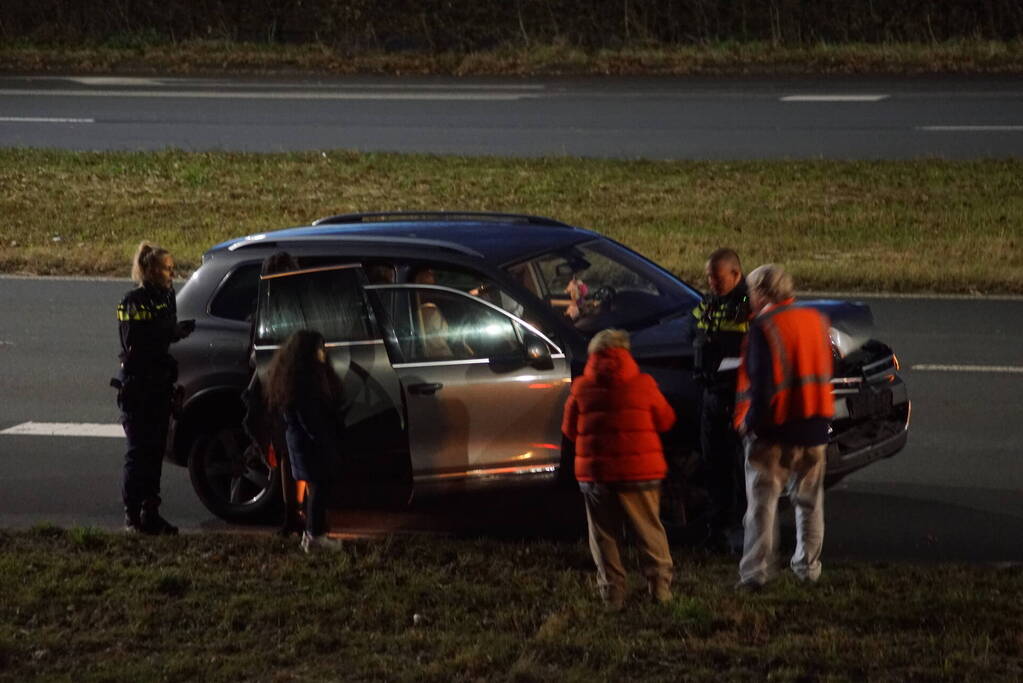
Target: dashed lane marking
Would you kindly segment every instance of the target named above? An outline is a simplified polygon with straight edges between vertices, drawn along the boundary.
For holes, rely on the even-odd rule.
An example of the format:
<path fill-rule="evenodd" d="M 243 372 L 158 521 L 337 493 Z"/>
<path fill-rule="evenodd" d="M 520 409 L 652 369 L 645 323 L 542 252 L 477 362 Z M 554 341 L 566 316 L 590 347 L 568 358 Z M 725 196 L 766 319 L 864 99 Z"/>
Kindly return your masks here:
<path fill-rule="evenodd" d="M 983 365 L 955 365 L 933 364 L 915 364 L 910 367 L 911 370 L 920 371 L 955 372 L 976 372 L 1010 374 L 1023 374 L 1023 366 L 1005 366 Z"/>
<path fill-rule="evenodd" d="M 883 94 L 804 94 L 802 95 L 792 95 L 781 97 L 779 101 L 786 102 L 876 102 L 888 99 L 891 95 Z"/>
<path fill-rule="evenodd" d="M 59 90 L 1 89 L 0 96 L 105 97 L 130 98 L 171 98 L 261 100 L 411 100 L 434 101 L 510 101 L 538 97 L 530 92 L 443 92 L 439 91 L 423 92 L 408 91 L 398 92 L 323 92 L 307 91 L 285 92 L 232 92 L 201 90 L 83 90 L 77 89 Z"/>
<path fill-rule="evenodd" d="M 919 126 L 915 130 L 930 132 L 1023 132 L 1023 125 L 933 125 L 929 126 Z"/>
<path fill-rule="evenodd" d="M 0 117 L 0 123 L 59 123 L 63 124 L 72 123 L 78 124 L 85 123 L 95 123 L 95 119 L 91 118 L 70 118 L 48 117 Z"/>
<path fill-rule="evenodd" d="M 89 437 L 124 438 L 124 433 L 122 424 L 83 423 L 56 423 L 34 422 L 29 421 L 0 431 L 0 435 L 60 436 L 65 437 Z"/>

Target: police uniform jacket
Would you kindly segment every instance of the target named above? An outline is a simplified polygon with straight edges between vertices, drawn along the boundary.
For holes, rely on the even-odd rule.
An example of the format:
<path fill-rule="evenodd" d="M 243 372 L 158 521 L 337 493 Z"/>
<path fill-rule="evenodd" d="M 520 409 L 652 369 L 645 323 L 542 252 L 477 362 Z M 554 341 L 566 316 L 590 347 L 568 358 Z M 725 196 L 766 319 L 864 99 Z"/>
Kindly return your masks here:
<path fill-rule="evenodd" d="M 722 297 L 709 292 L 693 310 L 695 332 L 693 336 L 694 354 L 694 369 L 698 380 L 708 389 L 725 393 L 735 393 L 737 369 L 719 370 L 721 361 L 726 358 L 739 359 L 743 340 L 749 328 L 750 309 L 747 286 L 744 278 L 727 294 Z"/>
<path fill-rule="evenodd" d="M 177 321 L 175 293 L 172 288 L 165 288 L 146 283 L 128 292 L 117 307 L 121 348 L 121 382 L 140 381 L 148 385 L 150 390 L 165 389 L 169 391 L 177 378 L 177 364 L 169 352 L 170 344 L 180 339 Z"/>

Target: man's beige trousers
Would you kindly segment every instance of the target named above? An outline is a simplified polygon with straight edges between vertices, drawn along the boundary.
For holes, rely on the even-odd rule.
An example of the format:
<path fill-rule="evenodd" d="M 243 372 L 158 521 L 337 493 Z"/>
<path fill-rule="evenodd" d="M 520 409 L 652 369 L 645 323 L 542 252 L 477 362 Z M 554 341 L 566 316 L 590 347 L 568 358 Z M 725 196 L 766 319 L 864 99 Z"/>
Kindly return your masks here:
<path fill-rule="evenodd" d="M 744 549 L 739 568 L 740 582 L 763 584 L 773 576 L 775 551 L 777 544 L 777 510 L 779 497 L 786 488 L 795 512 L 796 547 L 790 563 L 791 569 L 800 579 L 816 581 L 822 572 L 820 558 L 824 532 L 823 484 L 826 445 L 807 447 L 784 444 L 764 439 L 747 439 L 745 470 L 746 475 L 747 509 L 744 519 Z"/>
<path fill-rule="evenodd" d="M 624 598 L 626 587 L 626 574 L 619 552 L 626 520 L 635 534 L 640 553 L 643 572 L 655 597 L 666 595 L 671 582 L 673 565 L 665 531 L 659 516 L 660 500 L 660 487 L 640 489 L 617 488 L 613 485 L 581 485 L 587 514 L 590 547 L 598 573 L 598 587 L 605 600 L 613 602 Z"/>

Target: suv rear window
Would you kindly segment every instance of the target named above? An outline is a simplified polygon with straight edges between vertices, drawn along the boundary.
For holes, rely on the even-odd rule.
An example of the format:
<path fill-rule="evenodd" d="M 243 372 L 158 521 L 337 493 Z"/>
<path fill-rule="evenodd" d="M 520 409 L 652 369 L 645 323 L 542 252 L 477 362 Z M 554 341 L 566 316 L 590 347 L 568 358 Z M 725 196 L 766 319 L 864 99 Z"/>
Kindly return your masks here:
<path fill-rule="evenodd" d="M 262 345 L 280 345 L 294 332 L 300 329 L 311 329 L 321 332 L 327 343 L 371 340 L 379 338 L 372 326 L 367 306 L 360 287 L 358 268 L 341 268 L 291 274 L 273 277 L 263 280 L 256 343 Z"/>

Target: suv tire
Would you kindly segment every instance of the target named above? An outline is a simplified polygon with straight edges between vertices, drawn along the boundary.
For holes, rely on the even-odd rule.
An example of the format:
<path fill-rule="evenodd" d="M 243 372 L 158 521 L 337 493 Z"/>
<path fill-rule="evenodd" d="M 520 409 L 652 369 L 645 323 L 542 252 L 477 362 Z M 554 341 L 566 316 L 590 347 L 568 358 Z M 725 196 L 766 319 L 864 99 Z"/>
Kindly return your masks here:
<path fill-rule="evenodd" d="M 192 484 L 202 502 L 212 513 L 229 522 L 243 524 L 270 523 L 279 518 L 282 512 L 279 470 L 269 466 L 251 444 L 241 427 L 220 426 L 199 435 L 194 441 L 188 460 L 188 469 Z"/>

